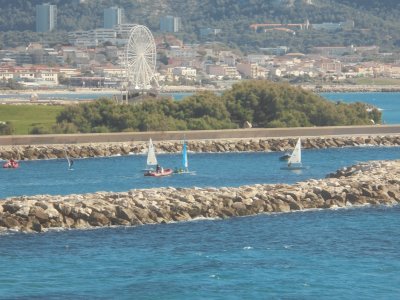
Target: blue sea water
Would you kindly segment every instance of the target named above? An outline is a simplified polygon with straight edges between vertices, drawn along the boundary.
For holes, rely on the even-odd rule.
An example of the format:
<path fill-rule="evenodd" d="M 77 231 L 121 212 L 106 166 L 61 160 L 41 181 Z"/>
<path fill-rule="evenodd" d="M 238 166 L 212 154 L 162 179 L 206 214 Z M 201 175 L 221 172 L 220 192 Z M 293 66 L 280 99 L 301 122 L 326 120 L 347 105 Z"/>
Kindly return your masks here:
<path fill-rule="evenodd" d="M 0 236 L 0 299 L 398 299 L 400 294 L 400 207 L 382 207 L 319 211 L 264 215 L 223 220 L 212 220 L 123 228 L 114 228 L 80 231 L 49 232 L 44 234 L 13 234 Z"/>
<path fill-rule="evenodd" d="M 359 93 L 321 93 L 321 97 L 322 96 L 330 100 L 341 101 L 346 103 L 361 102 L 367 103 L 373 105 L 382 110 L 382 119 L 385 124 L 400 124 L 400 92 L 374 92 L 364 93 Z"/>
<path fill-rule="evenodd" d="M 85 230 L 76 230 L 35 234 L 12 233 L 0 235 L 0 299 L 264 299 L 398 299 L 400 295 L 400 206 L 313 211 L 235 218 L 224 220 L 203 220 L 180 223 Z M 74 171 L 68 171 L 65 160 L 30 161 L 22 162 L 21 169 L 0 171 L 1 197 L 14 195 L 43 193 L 54 194 L 78 193 L 100 190 L 115 190 L 160 186 L 235 186 L 245 184 L 285 182 L 290 183 L 311 178 L 321 178 L 340 167 L 363 161 L 379 159 L 398 159 L 400 147 L 360 147 L 303 151 L 304 164 L 309 167 L 299 173 L 279 169 L 285 164 L 278 159 L 281 153 L 251 153 L 189 154 L 190 169 L 198 171 L 196 176 L 177 175 L 165 178 L 145 178 L 139 170 L 145 163 L 145 155 L 76 160 Z M 180 163 L 180 155 L 165 154 L 157 156 L 164 166 Z"/>
<path fill-rule="evenodd" d="M 63 159 L 28 161 L 21 161 L 19 169 L 0 169 L 0 199 L 12 196 L 43 194 L 62 194 L 83 193 L 101 191 L 126 191 L 132 189 L 168 186 L 183 187 L 205 187 L 236 186 L 261 183 L 292 183 L 312 178 L 322 178 L 342 167 L 351 165 L 361 161 L 387 159 L 398 159 L 400 155 L 400 147 L 356 147 L 350 148 L 313 149 L 302 151 L 302 159 L 305 169 L 294 171 L 283 170 L 285 163 L 278 160 L 282 153 L 277 152 L 239 153 L 195 153 L 189 153 L 189 169 L 196 172 L 196 175 L 176 175 L 160 178 L 144 177 L 142 170 L 146 165 L 146 155 L 135 155 L 101 158 L 76 159 L 74 165 L 74 170 L 69 171 L 67 161 Z M 163 168 L 173 168 L 181 166 L 181 154 L 160 154 L 156 157 Z"/>

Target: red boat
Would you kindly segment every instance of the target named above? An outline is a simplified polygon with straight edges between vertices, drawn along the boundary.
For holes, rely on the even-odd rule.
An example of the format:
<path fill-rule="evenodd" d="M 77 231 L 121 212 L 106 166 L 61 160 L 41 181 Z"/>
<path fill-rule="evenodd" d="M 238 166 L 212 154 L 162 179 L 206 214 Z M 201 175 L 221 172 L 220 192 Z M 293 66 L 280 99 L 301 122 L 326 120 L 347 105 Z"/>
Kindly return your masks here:
<path fill-rule="evenodd" d="M 169 168 L 158 171 L 148 171 L 144 173 L 144 176 L 160 177 L 164 176 L 168 176 L 172 174 L 173 174 L 173 170 Z"/>
<path fill-rule="evenodd" d="M 7 161 L 7 162 L 3 164 L 3 168 L 17 168 L 19 167 L 19 163 L 13 160 L 11 160 Z"/>

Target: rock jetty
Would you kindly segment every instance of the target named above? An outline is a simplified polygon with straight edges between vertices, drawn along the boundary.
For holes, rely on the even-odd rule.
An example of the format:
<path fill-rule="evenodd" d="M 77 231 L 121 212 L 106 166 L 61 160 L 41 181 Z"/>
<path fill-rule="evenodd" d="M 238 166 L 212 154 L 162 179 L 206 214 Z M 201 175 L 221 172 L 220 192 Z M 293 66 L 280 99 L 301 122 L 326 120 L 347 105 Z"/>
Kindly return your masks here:
<path fill-rule="evenodd" d="M 369 205 L 394 205 L 400 203 L 400 160 L 394 161 L 376 161 L 356 165 L 336 171 L 324 179 L 307 181 L 294 184 L 261 184 L 231 188 L 164 188 L 131 190 L 126 192 L 100 192 L 88 194 L 59 196 L 43 195 L 16 197 L 0 200 L 0 231 L 12 230 L 24 232 L 41 232 L 53 229 L 67 229 L 72 228 L 81 229 L 112 226 L 135 226 L 145 224 L 154 224 L 193 220 L 203 218 L 225 218 L 266 213 L 287 212 L 314 209 L 349 207 Z"/>
<path fill-rule="evenodd" d="M 104 143 L 82 144 L 56 145 L 32 145 L 10 146 L 0 146 L 0 159 L 7 160 L 12 158 L 18 160 L 54 159 L 59 158 L 65 158 L 65 150 L 71 158 L 102 157 L 117 155 L 139 154 L 147 151 L 147 142 L 127 142 L 125 143 Z M 255 138 L 251 139 L 231 139 L 209 140 L 195 140 L 187 142 L 189 151 L 198 152 L 247 152 L 251 151 L 255 152 L 260 151 L 268 152 L 273 151 L 286 151 L 294 148 L 297 138 Z M 302 139 L 302 145 L 303 149 L 308 149 L 340 147 L 350 147 L 367 145 L 374 146 L 400 146 L 400 135 L 392 136 L 375 136 L 350 136 L 328 137 L 311 137 Z M 181 141 L 153 141 L 158 153 L 175 153 L 181 151 L 182 147 Z"/>

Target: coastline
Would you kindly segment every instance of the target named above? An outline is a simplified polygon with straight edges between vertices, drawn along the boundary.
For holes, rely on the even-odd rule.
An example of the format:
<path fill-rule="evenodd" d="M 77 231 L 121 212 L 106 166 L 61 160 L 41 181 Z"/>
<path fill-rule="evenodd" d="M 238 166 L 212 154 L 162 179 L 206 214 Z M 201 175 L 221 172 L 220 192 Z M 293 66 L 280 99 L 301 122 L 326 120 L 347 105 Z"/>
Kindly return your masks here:
<path fill-rule="evenodd" d="M 299 87 L 316 92 L 388 92 L 400 92 L 400 85 L 362 85 L 340 84 L 325 84 L 323 85 L 315 83 L 316 84 L 303 84 L 293 85 Z M 34 93 L 38 94 L 63 94 L 67 93 L 72 94 L 120 94 L 121 90 L 112 88 L 86 88 L 78 87 L 71 89 L 64 88 L 46 89 L 36 89 L 14 90 L 0 90 L 0 95 L 18 94 L 25 95 L 30 95 Z M 187 93 L 202 91 L 207 91 L 222 92 L 228 89 L 204 87 L 182 86 L 164 86 L 160 93 L 173 93 L 171 92 L 180 93 L 178 92 Z"/>
<path fill-rule="evenodd" d="M 46 195 L 27 196 L 6 198 L 0 201 L 0 232 L 16 231 L 25 232 L 44 232 L 54 229 L 86 229 L 117 226 L 137 226 L 145 224 L 156 224 L 203 219 L 221 219 L 233 217 L 255 215 L 263 213 L 282 213 L 320 209 L 331 209 L 372 205 L 397 205 L 400 201 L 400 160 L 393 161 L 377 161 L 360 164 L 341 169 L 320 180 L 313 179 L 295 184 L 264 184 L 250 185 L 233 188 L 174 188 L 136 189 L 125 192 L 101 192 L 79 195 L 54 196 Z"/>

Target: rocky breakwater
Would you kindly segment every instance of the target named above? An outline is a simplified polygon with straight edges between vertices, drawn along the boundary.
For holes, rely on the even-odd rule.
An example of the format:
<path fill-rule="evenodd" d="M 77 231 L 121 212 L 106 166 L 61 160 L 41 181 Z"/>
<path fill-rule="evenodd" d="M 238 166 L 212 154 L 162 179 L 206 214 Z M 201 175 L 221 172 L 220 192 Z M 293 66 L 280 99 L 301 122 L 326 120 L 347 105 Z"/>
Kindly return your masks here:
<path fill-rule="evenodd" d="M 33 145 L 19 146 L 0 146 L 0 159 L 7 160 L 12 158 L 18 160 L 27 160 L 46 159 L 65 158 L 65 151 L 72 158 L 97 157 L 103 157 L 117 155 L 139 154 L 147 151 L 147 142 L 130 142 L 128 143 L 109 143 L 87 144 L 55 145 L 37 146 Z M 233 152 L 262 151 L 266 152 L 273 151 L 286 151 L 294 148 L 297 138 L 288 139 L 284 138 L 263 138 L 259 139 L 232 139 L 210 140 L 195 140 L 187 142 L 189 151 L 198 152 Z M 342 147 L 350 147 L 366 145 L 375 146 L 400 146 L 400 136 L 345 136 L 341 137 L 328 137 L 302 138 L 302 149 Z M 182 148 L 182 141 L 154 141 L 157 152 L 168 153 L 173 153 L 180 152 Z"/>
<path fill-rule="evenodd" d="M 59 196 L 44 195 L 17 197 L 0 200 L 0 231 L 11 230 L 26 232 L 41 232 L 56 228 L 76 228 L 80 229 L 110 226 L 130 226 L 165 223 L 203 218 L 225 218 L 252 215 L 263 213 L 288 212 L 301 210 L 372 205 L 394 205 L 400 201 L 400 160 L 396 161 L 379 161 L 356 165 L 343 169 L 331 174 L 325 179 L 305 181 L 291 185 L 283 184 L 262 184 L 232 188 L 163 188 L 134 190 L 116 193 L 100 192 L 91 194 Z"/>

